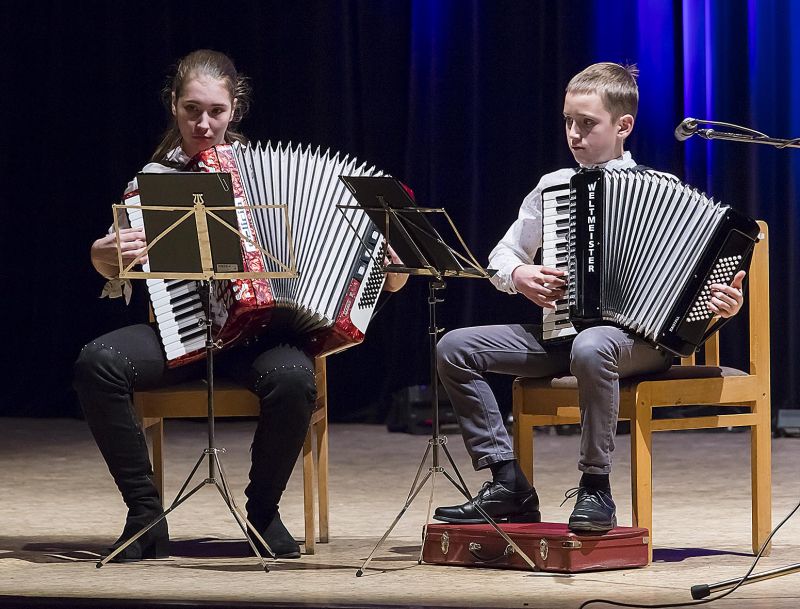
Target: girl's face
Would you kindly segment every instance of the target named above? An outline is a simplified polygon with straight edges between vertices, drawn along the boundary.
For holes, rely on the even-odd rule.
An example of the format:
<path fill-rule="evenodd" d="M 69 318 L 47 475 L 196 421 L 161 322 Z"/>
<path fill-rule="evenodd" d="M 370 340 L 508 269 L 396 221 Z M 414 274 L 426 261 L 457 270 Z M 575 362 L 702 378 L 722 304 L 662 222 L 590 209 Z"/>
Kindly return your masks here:
<path fill-rule="evenodd" d="M 207 77 L 200 76 L 192 79 L 187 83 L 181 96 L 177 100 L 173 93 L 172 111 L 176 119 L 182 138 L 181 146 L 184 153 L 190 157 L 213 146 L 223 143 L 225 134 L 229 124 L 233 117 L 234 103 L 223 81 Z"/>

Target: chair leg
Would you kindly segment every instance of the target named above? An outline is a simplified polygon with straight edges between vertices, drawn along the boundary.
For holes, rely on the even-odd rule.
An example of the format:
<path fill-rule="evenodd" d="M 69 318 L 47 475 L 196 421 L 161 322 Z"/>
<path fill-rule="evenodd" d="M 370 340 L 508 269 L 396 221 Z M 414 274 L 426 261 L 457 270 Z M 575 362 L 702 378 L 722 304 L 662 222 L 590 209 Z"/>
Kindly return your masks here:
<path fill-rule="evenodd" d="M 766 540 L 771 530 L 771 425 L 769 415 L 769 403 L 766 398 L 756 404 L 756 409 L 759 414 L 757 425 L 751 426 L 751 470 L 752 522 L 752 543 L 753 553 L 757 554 L 761 546 Z M 764 556 L 768 556 L 771 551 L 771 545 L 764 550 Z"/>
<path fill-rule="evenodd" d="M 312 434 L 315 432 L 313 424 L 309 429 L 303 447 L 302 455 L 303 461 L 304 514 L 305 526 L 305 546 L 306 554 L 315 554 L 315 512 L 314 489 L 314 462 L 312 446 Z"/>
<path fill-rule="evenodd" d="M 329 505 L 328 482 L 328 429 L 327 412 L 316 425 L 317 447 L 317 487 L 319 498 L 319 523 L 320 543 L 329 543 Z"/>
<path fill-rule="evenodd" d="M 520 467 L 530 483 L 534 486 L 534 442 L 533 425 L 530 421 L 529 417 L 523 415 L 522 419 L 520 422 L 518 435 L 519 449 L 519 458 Z M 515 448 L 516 446 L 517 438 L 515 438 Z"/>
<path fill-rule="evenodd" d="M 653 536 L 652 523 L 652 437 L 651 422 L 652 410 L 649 405 L 644 405 L 637 400 L 634 417 L 631 421 L 631 474 L 632 496 L 632 526 L 646 528 L 649 534 L 649 561 L 652 561 Z"/>
<path fill-rule="evenodd" d="M 524 390 L 516 382 L 513 387 L 513 415 L 514 419 L 512 432 L 513 436 L 513 446 L 515 455 L 523 472 L 531 484 L 534 485 L 533 474 L 533 426 L 529 417 L 523 414 L 524 398 Z"/>

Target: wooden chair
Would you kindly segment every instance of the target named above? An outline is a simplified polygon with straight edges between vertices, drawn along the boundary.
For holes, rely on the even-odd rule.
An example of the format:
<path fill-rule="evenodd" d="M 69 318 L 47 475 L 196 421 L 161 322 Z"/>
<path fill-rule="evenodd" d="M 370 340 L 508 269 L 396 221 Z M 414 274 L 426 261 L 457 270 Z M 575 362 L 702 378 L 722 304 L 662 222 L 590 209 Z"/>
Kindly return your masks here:
<path fill-rule="evenodd" d="M 315 410 L 312 415 L 310 427 L 302 449 L 305 529 L 305 550 L 307 554 L 315 554 L 315 524 L 314 475 L 316 470 L 319 499 L 319 541 L 326 544 L 329 540 L 328 453 L 327 403 L 326 384 L 326 358 L 316 358 L 316 380 L 318 396 Z M 157 488 L 162 498 L 164 497 L 163 420 L 167 418 L 203 418 L 207 416 L 207 384 L 202 380 L 157 390 L 134 393 L 134 406 L 144 429 L 151 431 L 154 475 Z M 253 393 L 232 382 L 214 378 L 214 414 L 220 417 L 259 416 L 259 400 Z M 316 455 L 311 447 L 316 435 Z"/>
<path fill-rule="evenodd" d="M 765 222 L 759 222 L 761 233 L 749 270 L 749 286 L 746 296 L 749 302 L 749 373 L 720 366 L 718 332 L 707 342 L 705 348 L 705 366 L 694 365 L 694 356 L 662 373 L 623 380 L 620 385 L 620 419 L 631 421 L 631 472 L 633 525 L 650 530 L 650 548 L 652 557 L 652 539 L 651 436 L 653 431 L 749 426 L 751 435 L 752 545 L 755 554 L 769 535 L 771 527 L 771 454 L 768 230 Z M 514 450 L 523 470 L 533 482 L 533 426 L 580 423 L 577 380 L 571 376 L 548 379 L 517 378 L 513 384 Z M 652 419 L 653 408 L 683 405 L 713 405 L 725 407 L 743 406 L 749 410 L 743 413 L 685 418 Z"/>

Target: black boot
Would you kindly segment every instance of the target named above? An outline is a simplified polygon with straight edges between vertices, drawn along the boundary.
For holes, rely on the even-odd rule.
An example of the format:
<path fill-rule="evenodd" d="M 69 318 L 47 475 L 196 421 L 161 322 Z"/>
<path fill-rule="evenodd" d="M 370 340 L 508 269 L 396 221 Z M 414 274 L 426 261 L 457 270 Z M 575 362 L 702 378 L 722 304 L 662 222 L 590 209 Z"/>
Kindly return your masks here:
<path fill-rule="evenodd" d="M 153 472 L 144 435 L 133 413 L 132 394 L 134 372 L 124 356 L 113 348 L 96 342 L 85 346 L 76 364 L 74 385 L 89 427 L 128 508 L 128 514 L 122 534 L 115 544 L 111 546 L 107 555 L 164 512 L 153 479 Z M 162 521 L 115 557 L 116 562 L 137 561 L 146 558 L 159 558 L 168 556 L 169 537 L 166 519 Z"/>
<path fill-rule="evenodd" d="M 156 525 L 114 557 L 113 562 L 135 562 L 143 559 L 160 558 L 165 558 L 169 556 L 169 542 L 168 527 L 166 519 L 162 519 Z M 135 535 L 163 513 L 161 502 L 156 499 L 155 501 L 141 501 L 134 508 L 129 510 L 124 529 L 117 541 L 105 551 L 100 554 L 106 557 Z"/>
<path fill-rule="evenodd" d="M 275 507 L 272 517 L 266 522 L 262 520 L 250 521 L 259 533 L 268 546 L 275 558 L 293 559 L 301 557 L 300 546 L 283 524 L 281 520 L 277 507 Z M 262 557 L 270 554 L 257 537 L 252 536 L 253 541 Z"/>
<path fill-rule="evenodd" d="M 302 448 L 310 423 L 311 413 L 316 401 L 316 386 L 312 360 L 304 353 L 293 347 L 278 346 L 261 355 L 253 364 L 254 378 L 250 387 L 260 398 L 260 415 L 252 446 L 252 464 L 249 476 L 250 482 L 245 490 L 248 519 L 257 529 L 279 558 L 296 558 L 300 557 L 299 546 L 281 522 L 278 512 L 278 504 Z"/>

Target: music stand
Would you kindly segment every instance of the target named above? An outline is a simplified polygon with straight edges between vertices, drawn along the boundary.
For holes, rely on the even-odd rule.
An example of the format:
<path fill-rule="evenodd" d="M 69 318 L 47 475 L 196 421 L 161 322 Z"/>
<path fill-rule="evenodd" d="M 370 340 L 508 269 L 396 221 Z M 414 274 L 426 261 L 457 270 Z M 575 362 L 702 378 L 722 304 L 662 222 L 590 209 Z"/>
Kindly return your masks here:
<path fill-rule="evenodd" d="M 205 350 L 208 397 L 208 443 L 169 508 L 127 541 L 96 564 L 97 569 L 103 566 L 205 486 L 212 485 L 217 489 L 265 571 L 270 572 L 267 564 L 248 532 L 250 530 L 274 559 L 276 555 L 239 508 L 226 481 L 220 455 L 226 449 L 216 447 L 213 398 L 214 384 L 213 353 L 223 345 L 213 339 L 212 281 L 220 279 L 261 279 L 297 276 L 286 205 L 234 205 L 233 188 L 230 173 L 188 173 L 141 174 L 137 177 L 140 197 L 148 194 L 149 201 L 130 198 L 127 205 L 113 205 L 120 278 L 170 279 L 194 279 L 199 282 L 201 299 L 206 306 L 205 330 L 206 334 Z M 251 209 L 284 209 L 291 264 L 285 265 L 241 231 L 237 219 L 238 212 L 248 214 Z M 127 266 L 123 266 L 118 217 L 121 210 L 140 210 L 144 219 L 148 218 L 148 230 L 154 237 L 140 254 Z M 242 255 L 242 242 L 247 242 L 283 269 L 273 272 L 246 272 Z M 206 456 L 208 460 L 208 477 L 184 495 L 186 489 Z M 146 254 L 149 258 L 144 271 L 131 270 Z M 164 214 L 156 212 L 169 212 L 181 214 L 176 221 L 173 217 L 166 220 Z"/>
<path fill-rule="evenodd" d="M 429 283 L 428 307 L 429 311 L 429 347 L 431 386 L 432 435 L 421 461 L 405 503 L 395 519 L 356 573 L 359 578 L 371 561 L 374 554 L 387 538 L 426 483 L 431 479 L 431 489 L 423 535 L 426 540 L 435 486 L 436 473 L 441 473 L 473 506 L 481 515 L 528 564 L 535 570 L 535 564 L 524 552 L 473 499 L 447 447 L 447 437 L 440 434 L 438 405 L 437 342 L 438 335 L 443 329 L 437 327 L 435 305 L 444 301 L 436 293 L 446 287 L 445 277 L 491 278 L 492 273 L 481 267 L 469 250 L 451 219 L 444 208 L 420 208 L 403 185 L 395 179 L 387 176 L 340 176 L 359 205 L 337 205 L 339 209 L 362 209 L 382 231 L 387 242 L 403 261 L 403 265 L 389 265 L 385 267 L 386 272 L 427 276 Z M 456 236 L 466 256 L 447 245 L 428 219 L 429 215 L 443 217 Z M 458 481 L 441 465 L 439 451 L 440 447 L 452 467 Z M 430 453 L 432 462 L 425 475 L 419 480 Z M 423 543 L 417 563 L 422 564 Z"/>

